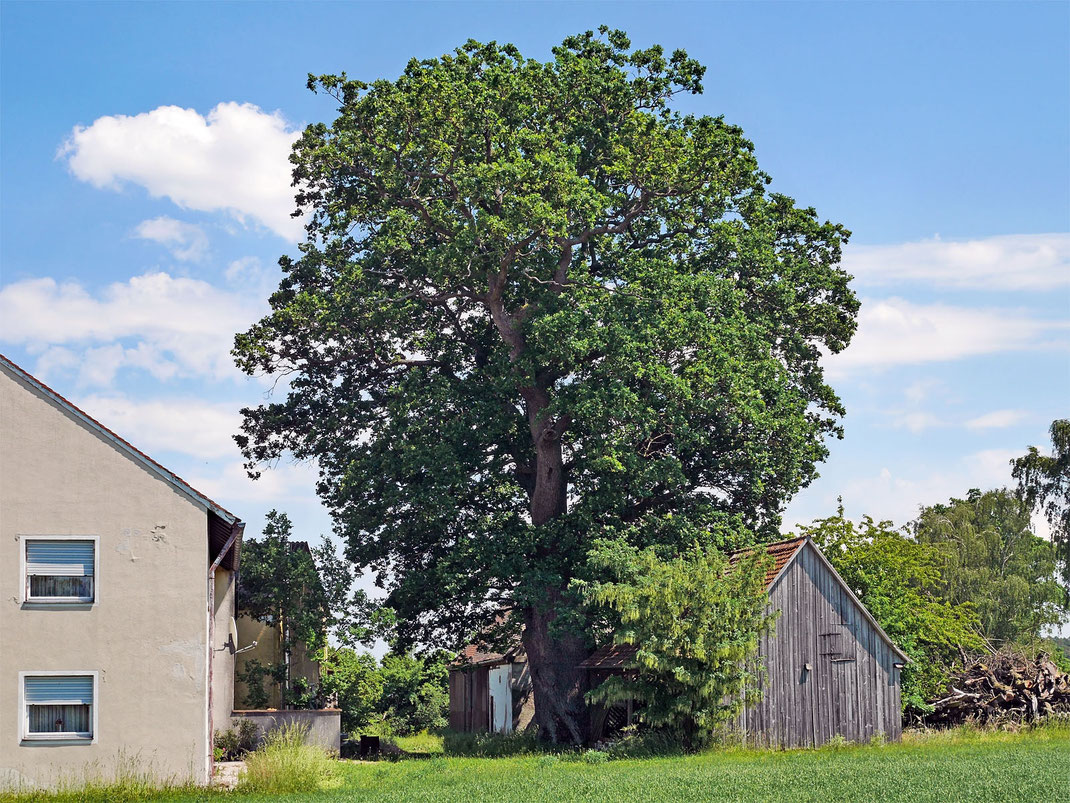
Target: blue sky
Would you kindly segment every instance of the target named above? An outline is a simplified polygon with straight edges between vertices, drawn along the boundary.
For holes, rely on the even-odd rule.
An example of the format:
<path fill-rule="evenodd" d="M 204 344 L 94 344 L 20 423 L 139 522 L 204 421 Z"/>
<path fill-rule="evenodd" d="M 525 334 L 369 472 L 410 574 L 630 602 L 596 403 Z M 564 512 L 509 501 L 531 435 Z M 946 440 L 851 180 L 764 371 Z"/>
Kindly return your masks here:
<path fill-rule="evenodd" d="M 248 533 L 256 536 L 271 506 L 290 511 L 301 537 L 315 539 L 331 525 L 314 496 L 310 466 L 281 465 L 256 484 L 245 479 L 230 435 L 237 429 L 237 408 L 264 399 L 268 384 L 240 376 L 227 357 L 232 335 L 259 317 L 278 276 L 275 261 L 297 243 L 285 158 L 290 143 L 305 123 L 334 119 L 333 101 L 305 90 L 306 73 L 339 72 L 366 79 L 397 76 L 409 58 L 439 56 L 470 38 L 515 42 L 527 56 L 544 57 L 566 35 L 605 23 L 628 30 L 635 44 L 685 48 L 708 67 L 704 95 L 686 100 L 688 111 L 721 116 L 744 127 L 776 188 L 855 232 L 845 258 L 864 303 L 857 341 L 828 367 L 847 408 L 845 440 L 834 443 L 820 479 L 791 503 L 785 524 L 831 514 L 841 494 L 849 513 L 906 522 L 920 505 L 1009 482 L 1008 458 L 1045 442 L 1050 421 L 1070 414 L 1070 10 L 1066 3 L 749 3 L 418 3 L 364 4 L 328 3 L 28 3 L 4 1 L 0 21 L 0 350 L 250 523 Z"/>

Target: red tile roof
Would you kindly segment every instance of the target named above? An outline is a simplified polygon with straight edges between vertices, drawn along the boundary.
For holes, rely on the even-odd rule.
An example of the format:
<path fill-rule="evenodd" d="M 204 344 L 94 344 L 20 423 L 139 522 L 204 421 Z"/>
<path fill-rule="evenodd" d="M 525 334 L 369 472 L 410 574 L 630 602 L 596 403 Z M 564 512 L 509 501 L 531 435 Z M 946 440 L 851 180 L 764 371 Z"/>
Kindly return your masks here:
<path fill-rule="evenodd" d="M 784 568 L 788 564 L 805 541 L 805 536 L 766 545 L 765 550 L 773 557 L 774 561 L 767 572 L 765 580 L 765 590 L 768 590 Z M 751 553 L 749 549 L 734 551 L 730 556 L 730 562 L 735 563 L 741 556 Z"/>
<path fill-rule="evenodd" d="M 519 657 L 522 652 L 522 647 L 519 643 L 505 653 L 491 652 L 480 649 L 486 645 L 468 644 L 452 663 L 455 668 L 462 668 L 466 666 L 475 666 L 503 662 L 510 662 Z"/>
<path fill-rule="evenodd" d="M 634 645 L 611 645 L 600 648 L 577 666 L 581 668 L 610 670 L 624 668 L 633 663 L 638 648 Z M 806 537 L 800 537 L 766 545 L 765 549 L 775 560 L 768 570 L 765 579 L 765 590 L 768 591 L 772 584 L 806 541 Z M 749 549 L 735 551 L 730 556 L 730 562 L 735 563 L 739 557 L 750 553 Z"/>
<path fill-rule="evenodd" d="M 625 668 L 633 664 L 637 649 L 635 645 L 628 644 L 620 645 L 610 644 L 600 648 L 578 665 L 579 668 L 590 669 L 620 669 Z"/>

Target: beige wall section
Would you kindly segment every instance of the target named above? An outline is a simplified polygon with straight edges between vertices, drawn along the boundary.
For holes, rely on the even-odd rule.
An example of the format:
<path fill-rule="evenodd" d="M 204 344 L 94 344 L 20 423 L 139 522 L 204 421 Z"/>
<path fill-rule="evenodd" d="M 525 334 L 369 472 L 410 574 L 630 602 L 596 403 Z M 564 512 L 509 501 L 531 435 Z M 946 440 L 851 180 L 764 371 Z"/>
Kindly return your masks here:
<path fill-rule="evenodd" d="M 281 631 L 279 627 L 264 623 L 244 614 L 237 619 L 238 642 L 237 649 L 243 649 L 256 642 L 257 646 L 235 656 L 235 690 L 234 694 L 235 708 L 241 710 L 250 708 L 247 702 L 248 685 L 237 679 L 253 659 L 265 666 L 277 664 L 283 660 Z M 320 665 L 310 658 L 303 644 L 298 643 L 295 647 L 291 665 L 291 679 L 305 678 L 313 685 L 318 685 L 320 676 Z M 265 681 L 268 694 L 267 708 L 278 709 L 281 705 L 279 687 Z"/>
<path fill-rule="evenodd" d="M 247 701 L 248 684 L 238 679 L 251 661 L 255 660 L 266 666 L 272 665 L 281 660 L 281 639 L 278 627 L 263 623 L 249 616 L 243 615 L 237 618 L 238 649 L 248 648 L 255 640 L 256 646 L 243 652 L 235 657 L 235 709 L 246 709 L 250 707 Z M 280 704 L 278 689 L 266 682 L 265 687 L 268 691 L 267 708 L 278 708 Z"/>
<path fill-rule="evenodd" d="M 237 648 L 230 644 L 231 632 L 235 614 L 236 594 L 235 574 L 220 567 L 215 571 L 215 602 L 216 606 L 215 627 L 215 640 L 212 671 L 213 681 L 213 726 L 215 730 L 224 730 L 229 728 L 230 717 L 235 705 L 234 692 L 234 671 L 235 657 L 232 650 Z"/>
<path fill-rule="evenodd" d="M 203 781 L 207 775 L 206 704 L 207 579 L 207 511 L 85 426 L 78 419 L 0 367 L 0 775 L 46 785 L 58 775 L 83 775 L 85 764 L 94 762 L 98 772 L 110 772 L 123 752 L 163 774 Z M 59 746 L 20 744 L 19 672 L 36 670 L 94 670 L 99 672 L 96 743 Z M 37 534 L 98 535 L 97 602 L 91 606 L 41 608 L 21 604 L 20 538 Z M 217 647 L 226 642 L 230 616 L 217 631 Z M 219 714 L 220 722 L 228 722 L 229 711 Z M 220 602 L 234 599 L 229 589 Z"/>

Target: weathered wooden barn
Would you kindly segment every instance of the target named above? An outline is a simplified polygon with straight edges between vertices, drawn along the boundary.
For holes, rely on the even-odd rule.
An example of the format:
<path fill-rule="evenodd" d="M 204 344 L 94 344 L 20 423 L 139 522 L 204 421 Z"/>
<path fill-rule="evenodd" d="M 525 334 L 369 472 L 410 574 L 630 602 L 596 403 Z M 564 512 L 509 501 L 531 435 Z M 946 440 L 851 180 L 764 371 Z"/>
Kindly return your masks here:
<path fill-rule="evenodd" d="M 534 712 L 531 682 L 523 649 L 519 646 L 505 653 L 495 653 L 482 651 L 470 644 L 451 668 L 449 675 L 449 728 L 457 732 L 487 732 L 510 733 L 524 728 L 529 724 Z"/>
<path fill-rule="evenodd" d="M 886 634 L 808 536 L 767 545 L 774 562 L 765 579 L 770 608 L 781 612 L 774 633 L 762 637 L 759 649 L 765 664 L 766 676 L 762 699 L 742 713 L 736 724 L 747 744 L 781 747 L 820 746 L 838 735 L 859 743 L 879 735 L 897 741 L 901 735 L 900 670 L 908 659 Z M 503 654 L 481 653 L 471 646 L 450 674 L 450 725 L 453 730 L 510 732 L 527 724 L 533 711 L 525 657 L 520 649 Z M 580 665 L 589 671 L 592 687 L 613 673 L 626 672 L 634 661 L 635 647 L 609 645 L 596 651 Z M 598 738 L 632 718 L 630 705 L 614 710 L 592 712 L 592 737 Z"/>

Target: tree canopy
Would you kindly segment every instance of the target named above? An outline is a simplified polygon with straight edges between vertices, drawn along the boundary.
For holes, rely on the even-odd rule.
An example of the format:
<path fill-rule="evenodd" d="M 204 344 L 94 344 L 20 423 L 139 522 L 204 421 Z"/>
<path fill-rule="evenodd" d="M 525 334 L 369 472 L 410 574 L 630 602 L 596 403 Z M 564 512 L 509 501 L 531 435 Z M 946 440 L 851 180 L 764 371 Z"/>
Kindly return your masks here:
<path fill-rule="evenodd" d="M 1066 599 L 1070 602 L 1070 419 L 1056 419 L 1051 425 L 1052 455 L 1044 455 L 1035 447 L 1030 447 L 1024 456 L 1012 461 L 1012 475 L 1018 482 L 1018 494 L 1031 508 L 1039 511 L 1047 518 L 1061 565 L 1060 569 L 1067 595 Z"/>
<path fill-rule="evenodd" d="M 397 79 L 366 82 L 341 75 L 309 76 L 309 88 L 339 102 L 335 122 L 309 125 L 291 155 L 299 210 L 308 214 L 308 237 L 298 259 L 281 258 L 284 276 L 267 317 L 236 338 L 234 356 L 244 371 L 285 376 L 286 398 L 245 410 L 241 445 L 251 470 L 287 454 L 318 462 L 319 488 L 354 563 L 375 571 L 399 617 L 402 639 L 457 643 L 509 608 L 524 627 L 540 726 L 549 738 L 582 739 L 582 712 L 571 703 L 581 676 L 550 656 L 582 658 L 587 639 L 562 633 L 557 616 L 574 605 L 565 592 L 595 538 L 627 535 L 637 547 L 660 543 L 684 547 L 722 521 L 746 525 L 749 540 L 774 539 L 786 500 L 812 480 L 844 410 L 818 364 L 822 353 L 841 351 L 854 333 L 858 303 L 838 262 L 848 231 L 773 191 L 741 129 L 721 118 L 683 114 L 673 106 L 677 95 L 701 93 L 704 68 L 683 52 L 633 48 L 624 33 L 603 29 L 567 38 L 546 62 L 526 58 L 513 46 L 469 41 L 450 55 L 411 62 Z"/>
<path fill-rule="evenodd" d="M 940 595 L 953 604 L 971 603 L 978 615 L 981 634 L 995 647 L 1011 643 L 1030 644 L 1040 640 L 1048 627 L 1059 624 L 1065 619 L 1063 590 L 1056 580 L 1056 563 L 1054 545 L 1032 533 L 1029 509 L 1011 492 L 1005 489 L 983 492 L 970 490 L 966 499 L 951 499 L 949 503 L 924 508 L 911 526 L 917 541 L 937 547 L 941 557 Z"/>

